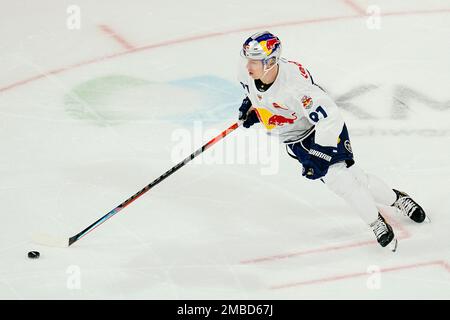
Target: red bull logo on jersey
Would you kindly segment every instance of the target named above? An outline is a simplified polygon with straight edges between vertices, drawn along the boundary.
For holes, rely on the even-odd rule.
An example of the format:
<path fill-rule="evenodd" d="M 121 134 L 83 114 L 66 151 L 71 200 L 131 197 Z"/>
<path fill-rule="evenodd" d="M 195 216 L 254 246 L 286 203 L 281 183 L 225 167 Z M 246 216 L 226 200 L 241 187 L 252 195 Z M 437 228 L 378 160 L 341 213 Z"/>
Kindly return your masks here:
<path fill-rule="evenodd" d="M 302 97 L 301 101 L 304 108 L 307 109 L 311 108 L 313 104 L 313 101 L 311 97 L 305 95 L 305 96 Z"/>
<path fill-rule="evenodd" d="M 273 107 L 276 108 L 286 110 L 288 110 L 288 108 L 282 106 L 276 103 L 272 103 Z"/>
<path fill-rule="evenodd" d="M 292 113 L 292 118 L 285 117 L 281 115 L 272 115 L 268 120 L 268 124 L 271 125 L 282 126 L 285 124 L 292 124 L 297 118 L 297 117 L 295 113 L 296 112 Z"/>
<path fill-rule="evenodd" d="M 267 130 L 271 130 L 278 126 L 283 126 L 287 124 L 293 124 L 298 118 L 298 117 L 295 112 L 291 113 L 291 115 L 290 116 L 286 116 L 278 114 L 273 114 L 272 111 L 267 110 L 269 109 L 262 108 L 258 108 L 259 107 L 255 108 L 255 110 L 260 121 L 265 127 Z"/>

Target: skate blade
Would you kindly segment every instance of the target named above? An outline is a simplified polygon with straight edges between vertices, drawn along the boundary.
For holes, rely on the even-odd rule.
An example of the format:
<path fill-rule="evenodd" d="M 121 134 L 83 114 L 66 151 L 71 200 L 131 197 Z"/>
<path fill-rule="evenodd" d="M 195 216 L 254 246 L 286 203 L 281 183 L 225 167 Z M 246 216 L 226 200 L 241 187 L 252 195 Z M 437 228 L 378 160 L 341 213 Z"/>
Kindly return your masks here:
<path fill-rule="evenodd" d="M 388 245 L 389 249 L 393 252 L 396 252 L 398 244 L 398 241 L 395 237 Z"/>

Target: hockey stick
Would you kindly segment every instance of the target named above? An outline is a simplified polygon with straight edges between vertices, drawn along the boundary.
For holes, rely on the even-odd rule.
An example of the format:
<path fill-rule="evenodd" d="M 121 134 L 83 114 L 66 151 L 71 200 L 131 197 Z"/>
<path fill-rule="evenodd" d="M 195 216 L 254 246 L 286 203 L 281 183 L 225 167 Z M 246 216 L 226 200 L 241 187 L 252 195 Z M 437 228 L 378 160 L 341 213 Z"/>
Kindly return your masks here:
<path fill-rule="evenodd" d="M 83 230 L 68 239 L 62 239 L 43 234 L 37 234 L 33 236 L 33 240 L 38 243 L 46 245 L 62 247 L 68 247 L 89 233 L 133 202 L 162 181 L 182 167 L 187 163 L 219 141 L 239 127 L 242 122 L 240 121 L 235 123 L 214 138 L 209 141 L 190 155 L 149 184 L 141 190 L 126 200 L 99 219 Z"/>

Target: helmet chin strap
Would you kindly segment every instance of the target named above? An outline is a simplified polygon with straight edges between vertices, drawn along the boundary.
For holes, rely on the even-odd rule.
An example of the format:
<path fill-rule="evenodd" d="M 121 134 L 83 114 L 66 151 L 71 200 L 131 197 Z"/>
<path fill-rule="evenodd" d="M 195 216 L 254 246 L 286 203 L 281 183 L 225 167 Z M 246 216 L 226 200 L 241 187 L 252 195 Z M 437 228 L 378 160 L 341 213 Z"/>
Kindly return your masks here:
<path fill-rule="evenodd" d="M 266 76 L 268 72 L 274 68 L 278 63 L 278 62 L 276 59 L 275 62 L 269 69 L 266 69 L 266 65 L 264 62 L 264 72 L 260 79 L 262 82 L 262 79 Z"/>
<path fill-rule="evenodd" d="M 265 70 L 263 74 L 260 79 L 262 82 L 262 79 L 266 76 L 268 72 L 274 68 L 276 65 L 277 67 L 277 62 L 275 62 L 270 68 L 266 69 L 264 65 L 264 68 Z"/>

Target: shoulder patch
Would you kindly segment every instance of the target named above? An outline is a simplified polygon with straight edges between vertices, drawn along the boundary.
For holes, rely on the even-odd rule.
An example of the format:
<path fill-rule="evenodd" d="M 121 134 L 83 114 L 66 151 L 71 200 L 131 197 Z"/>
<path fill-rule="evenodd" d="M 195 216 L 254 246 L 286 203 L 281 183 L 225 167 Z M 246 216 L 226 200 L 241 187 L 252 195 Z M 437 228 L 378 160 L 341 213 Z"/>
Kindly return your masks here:
<path fill-rule="evenodd" d="M 306 96 L 303 96 L 301 100 L 302 104 L 305 109 L 310 109 L 313 105 L 313 101 L 311 97 L 304 95 Z"/>

